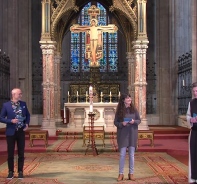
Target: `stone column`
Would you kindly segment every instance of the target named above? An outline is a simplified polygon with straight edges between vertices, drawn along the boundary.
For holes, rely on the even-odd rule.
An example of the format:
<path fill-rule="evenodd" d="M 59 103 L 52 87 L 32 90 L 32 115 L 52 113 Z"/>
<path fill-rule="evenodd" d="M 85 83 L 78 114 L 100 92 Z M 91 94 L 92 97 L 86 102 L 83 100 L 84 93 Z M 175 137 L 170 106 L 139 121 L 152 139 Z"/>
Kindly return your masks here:
<path fill-rule="evenodd" d="M 139 127 L 140 130 L 148 130 L 148 122 L 146 116 L 146 88 L 147 84 L 146 77 L 146 53 L 148 46 L 149 41 L 148 41 L 147 37 L 146 18 L 146 6 L 147 0 L 137 0 L 138 18 L 138 23 L 137 40 L 133 42 L 133 47 L 135 58 L 135 84 L 134 82 L 135 90 L 135 105 L 139 112 L 141 119 L 141 123 Z"/>
<path fill-rule="evenodd" d="M 60 62 L 61 58 L 60 53 L 56 53 L 55 58 L 55 64 L 54 62 L 55 66 L 54 68 L 55 76 L 55 84 L 57 84 L 55 88 L 55 121 L 57 122 L 61 122 L 63 121 L 61 115 L 61 106 L 60 99 L 61 89 L 60 85 L 61 87 L 60 82 Z"/>
<path fill-rule="evenodd" d="M 40 41 L 43 57 L 43 84 L 42 82 L 43 90 L 43 118 L 42 125 L 41 129 L 46 130 L 48 130 L 49 136 L 55 136 L 56 134 L 55 114 L 55 89 L 57 85 L 55 82 L 54 69 L 54 52 L 56 48 L 56 42 L 50 41 Z"/>
<path fill-rule="evenodd" d="M 135 92 L 134 84 L 135 80 L 135 57 L 134 52 L 127 52 L 128 66 L 128 92 L 131 96 L 132 98 L 132 100 L 134 100 Z"/>
<path fill-rule="evenodd" d="M 197 7 L 197 2 L 196 0 L 192 0 L 192 8 L 191 12 L 192 16 L 192 83 L 197 81 L 197 9 L 196 5 Z"/>
<path fill-rule="evenodd" d="M 148 42 L 147 40 L 141 41 L 142 40 L 138 40 L 133 42 L 133 47 L 135 55 L 136 62 L 135 63 L 135 84 L 134 82 L 135 88 L 135 105 L 139 112 L 141 119 L 141 123 L 139 129 L 144 130 L 148 130 L 148 122 L 146 118 L 146 88 L 147 84 L 146 79 L 146 53 L 148 46 Z"/>

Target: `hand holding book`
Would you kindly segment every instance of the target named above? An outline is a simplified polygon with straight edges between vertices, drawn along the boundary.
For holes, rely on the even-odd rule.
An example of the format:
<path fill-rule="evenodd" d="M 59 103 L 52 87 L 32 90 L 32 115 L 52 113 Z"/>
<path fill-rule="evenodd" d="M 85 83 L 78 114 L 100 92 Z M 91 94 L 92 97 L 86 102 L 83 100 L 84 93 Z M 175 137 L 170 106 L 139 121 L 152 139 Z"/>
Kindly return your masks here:
<path fill-rule="evenodd" d="M 197 114 L 195 113 L 193 113 L 193 115 L 190 120 L 191 123 L 197 123 Z"/>
<path fill-rule="evenodd" d="M 124 122 L 128 123 L 132 121 L 132 118 L 124 118 Z"/>
<path fill-rule="evenodd" d="M 195 113 L 193 113 L 193 117 L 197 117 L 197 114 Z"/>

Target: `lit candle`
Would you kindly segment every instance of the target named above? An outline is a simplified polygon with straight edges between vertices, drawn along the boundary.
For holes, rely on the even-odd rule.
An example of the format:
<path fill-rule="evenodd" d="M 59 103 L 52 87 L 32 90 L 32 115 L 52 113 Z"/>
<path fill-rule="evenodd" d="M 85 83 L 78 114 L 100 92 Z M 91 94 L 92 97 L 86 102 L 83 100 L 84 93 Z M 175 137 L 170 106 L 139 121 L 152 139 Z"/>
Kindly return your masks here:
<path fill-rule="evenodd" d="M 103 92 L 101 92 L 101 97 L 103 94 Z"/>
<path fill-rule="evenodd" d="M 93 112 L 93 106 L 94 105 L 90 104 L 90 112 Z"/>
<path fill-rule="evenodd" d="M 77 92 L 77 97 L 78 95 L 78 90 Z"/>
<path fill-rule="evenodd" d="M 111 90 L 110 92 L 110 97 L 111 95 Z"/>
<path fill-rule="evenodd" d="M 65 113 L 66 109 L 65 111 L 65 105 L 64 107 L 64 120 L 66 117 L 66 111 Z"/>
<path fill-rule="evenodd" d="M 91 85 L 89 88 L 89 94 L 92 93 L 93 89 L 93 87 Z"/>
<path fill-rule="evenodd" d="M 69 90 L 68 92 L 68 97 L 69 95 Z"/>
<path fill-rule="evenodd" d="M 185 82 L 183 78 L 183 86 L 185 86 Z"/>

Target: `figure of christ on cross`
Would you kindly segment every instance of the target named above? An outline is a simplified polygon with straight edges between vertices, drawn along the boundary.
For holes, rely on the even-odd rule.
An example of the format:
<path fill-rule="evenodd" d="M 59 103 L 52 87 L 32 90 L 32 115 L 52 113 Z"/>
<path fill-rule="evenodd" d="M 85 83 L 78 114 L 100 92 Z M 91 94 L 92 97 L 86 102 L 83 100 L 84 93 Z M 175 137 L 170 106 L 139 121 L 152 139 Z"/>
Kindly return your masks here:
<path fill-rule="evenodd" d="M 79 33 L 80 32 L 85 32 L 86 34 L 86 52 L 85 57 L 86 59 L 90 59 L 90 67 L 98 67 L 99 65 L 98 60 L 102 58 L 103 51 L 102 50 L 102 36 L 103 32 L 114 33 L 118 30 L 117 26 L 110 24 L 106 26 L 97 26 L 97 19 L 91 19 L 90 22 L 90 26 L 81 26 L 77 24 L 74 24 L 70 29 L 71 32 Z"/>

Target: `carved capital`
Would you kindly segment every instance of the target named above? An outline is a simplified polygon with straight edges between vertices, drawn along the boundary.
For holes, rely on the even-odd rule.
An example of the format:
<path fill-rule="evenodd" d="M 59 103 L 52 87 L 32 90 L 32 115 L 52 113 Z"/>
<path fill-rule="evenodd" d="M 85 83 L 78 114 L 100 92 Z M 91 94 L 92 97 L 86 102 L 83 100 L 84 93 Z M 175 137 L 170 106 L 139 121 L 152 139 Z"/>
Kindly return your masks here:
<path fill-rule="evenodd" d="M 41 44 L 40 48 L 42 49 L 42 54 L 45 55 L 53 55 L 55 51 L 56 48 L 55 45 L 49 44 Z"/>

